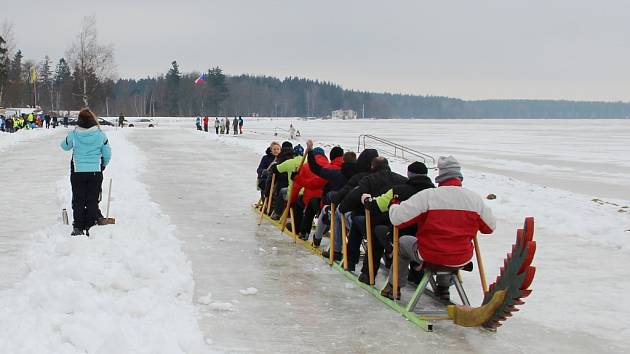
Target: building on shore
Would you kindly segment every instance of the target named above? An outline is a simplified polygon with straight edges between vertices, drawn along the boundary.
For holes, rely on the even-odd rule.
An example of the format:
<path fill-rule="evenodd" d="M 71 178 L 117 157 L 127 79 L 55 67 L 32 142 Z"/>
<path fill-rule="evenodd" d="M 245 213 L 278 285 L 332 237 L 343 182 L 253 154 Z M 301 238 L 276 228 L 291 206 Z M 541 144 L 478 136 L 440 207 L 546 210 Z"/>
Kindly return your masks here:
<path fill-rule="evenodd" d="M 357 119 L 357 113 L 353 110 L 347 110 L 339 109 L 341 110 L 336 110 L 332 112 L 331 117 L 333 119 L 337 119 L 348 120 Z"/>

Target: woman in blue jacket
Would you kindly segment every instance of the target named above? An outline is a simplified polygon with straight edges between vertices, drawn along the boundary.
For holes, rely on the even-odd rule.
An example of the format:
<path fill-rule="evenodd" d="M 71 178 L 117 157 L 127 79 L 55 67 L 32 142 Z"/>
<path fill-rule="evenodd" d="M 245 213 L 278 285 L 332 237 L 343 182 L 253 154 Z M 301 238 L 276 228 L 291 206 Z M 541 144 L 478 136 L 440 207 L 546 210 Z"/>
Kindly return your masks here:
<path fill-rule="evenodd" d="M 72 236 L 83 235 L 83 230 L 89 236 L 88 229 L 96 223 L 98 208 L 98 200 L 103 178 L 102 171 L 108 164 L 111 158 L 111 150 L 106 136 L 101 130 L 95 115 L 88 109 L 82 109 L 79 114 L 76 128 L 67 135 L 60 145 L 62 149 L 67 151 L 72 150 L 71 173 L 73 220 L 73 227 Z"/>

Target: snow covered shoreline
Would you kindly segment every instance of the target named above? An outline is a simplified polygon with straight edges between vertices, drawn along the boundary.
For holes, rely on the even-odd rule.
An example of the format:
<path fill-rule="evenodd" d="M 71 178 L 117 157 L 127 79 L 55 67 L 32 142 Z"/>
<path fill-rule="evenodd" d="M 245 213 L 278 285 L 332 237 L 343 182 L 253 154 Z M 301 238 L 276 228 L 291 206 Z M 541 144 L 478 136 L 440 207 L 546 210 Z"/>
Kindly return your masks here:
<path fill-rule="evenodd" d="M 145 162 L 142 153 L 126 140 L 125 135 L 134 132 L 106 130 L 114 150 L 115 158 L 104 175 L 114 177 L 111 212 L 113 216 L 119 215 L 116 225 L 92 228 L 90 238 L 68 236 L 70 229 L 59 222 L 35 233 L 26 261 L 30 270 L 24 279 L 10 289 L 0 292 L 0 334 L 0 352 L 65 353 L 87 352 L 94 353 L 199 353 L 208 351 L 196 320 L 197 310 L 192 302 L 194 285 L 190 262 L 181 249 L 181 243 L 173 235 L 174 227 L 150 199 L 145 186 L 139 181 Z M 69 178 L 57 181 L 59 204 L 69 209 L 71 196 Z M 103 183 L 105 196 L 107 191 L 107 183 Z"/>

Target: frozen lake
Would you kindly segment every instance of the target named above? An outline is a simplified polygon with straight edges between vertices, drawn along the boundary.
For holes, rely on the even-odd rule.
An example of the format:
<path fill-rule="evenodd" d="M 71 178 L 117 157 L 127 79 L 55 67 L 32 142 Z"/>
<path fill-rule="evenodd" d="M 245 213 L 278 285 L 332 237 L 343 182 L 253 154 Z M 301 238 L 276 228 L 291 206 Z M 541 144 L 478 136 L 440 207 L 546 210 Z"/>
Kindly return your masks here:
<path fill-rule="evenodd" d="M 13 188 L 0 191 L 0 209 L 32 210 L 40 216 L 24 224 L 18 216 L 0 225 L 0 302 L 6 305 L 1 311 L 0 351 L 59 352 L 187 352 L 212 351 L 235 352 L 382 352 L 384 347 L 403 353 L 425 350 L 436 352 L 626 352 L 630 350 L 629 306 L 625 295 L 630 292 L 630 281 L 626 277 L 630 248 L 630 173 L 629 120 L 387 120 L 337 121 L 245 118 L 245 136 L 219 136 L 194 130 L 194 119 L 164 118 L 156 129 L 104 129 L 111 139 L 114 157 L 105 178 L 114 177 L 112 212 L 118 224 L 94 229 L 94 239 L 67 243 L 69 228 L 61 226 L 57 216 L 62 207 L 69 208 L 68 155 L 55 147 L 66 131 L 42 134 L 32 139 L 0 136 L 0 150 L 4 155 L 41 148 L 42 153 L 28 159 L 0 158 L 0 171 L 12 171 Z M 268 225 L 258 227 L 250 206 L 258 196 L 254 186 L 256 163 L 271 140 L 285 141 L 290 122 L 301 132 L 301 145 L 310 137 L 327 149 L 336 144 L 355 151 L 359 134 L 372 134 L 435 156 L 452 154 L 462 162 L 465 186 L 483 195 L 494 192 L 499 198 L 488 202 L 499 221 L 494 235 L 480 239 L 489 281 L 494 278 L 525 216 L 536 217 L 537 272 L 527 304 L 494 335 L 439 322 L 434 333 L 422 332 L 363 291 L 349 286 L 345 278 Z M 464 283 L 473 306 L 481 302 L 478 274 L 465 274 Z M 394 157 L 392 167 L 402 173 L 408 162 Z M 8 324 L 36 317 L 40 319 L 14 328 Z M 257 294 L 243 295 L 241 290 L 256 287 Z M 139 334 L 142 329 L 151 328 L 151 334 Z M 607 269 L 592 266 L 601 264 L 605 258 Z M 30 181 L 32 175 L 48 177 Z M 114 330 L 115 323 L 125 331 Z"/>

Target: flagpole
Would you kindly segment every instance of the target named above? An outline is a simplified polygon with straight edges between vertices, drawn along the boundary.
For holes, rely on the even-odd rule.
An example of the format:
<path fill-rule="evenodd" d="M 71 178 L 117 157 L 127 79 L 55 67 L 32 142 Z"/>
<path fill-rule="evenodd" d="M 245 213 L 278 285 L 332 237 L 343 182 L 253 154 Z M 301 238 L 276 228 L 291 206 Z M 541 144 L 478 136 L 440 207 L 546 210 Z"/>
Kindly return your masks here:
<path fill-rule="evenodd" d="M 31 71 L 31 79 L 33 84 L 34 100 L 34 107 L 32 108 L 36 108 L 37 104 L 37 100 L 36 81 L 37 79 L 36 74 L 36 70 L 34 66 L 32 66 Z"/>

